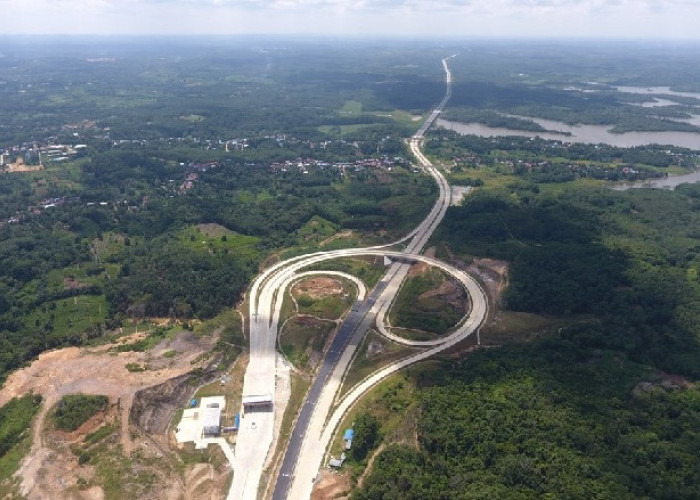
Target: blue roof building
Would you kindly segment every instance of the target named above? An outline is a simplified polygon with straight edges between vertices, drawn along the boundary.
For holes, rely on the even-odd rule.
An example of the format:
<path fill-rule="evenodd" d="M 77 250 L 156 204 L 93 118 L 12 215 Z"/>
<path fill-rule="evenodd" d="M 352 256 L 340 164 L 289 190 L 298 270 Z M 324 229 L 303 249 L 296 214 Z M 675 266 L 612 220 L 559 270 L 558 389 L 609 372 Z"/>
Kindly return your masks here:
<path fill-rule="evenodd" d="M 354 437 L 354 430 L 352 429 L 346 429 L 343 439 L 344 441 L 344 446 L 345 450 L 349 450 L 352 446 L 352 442 Z"/>

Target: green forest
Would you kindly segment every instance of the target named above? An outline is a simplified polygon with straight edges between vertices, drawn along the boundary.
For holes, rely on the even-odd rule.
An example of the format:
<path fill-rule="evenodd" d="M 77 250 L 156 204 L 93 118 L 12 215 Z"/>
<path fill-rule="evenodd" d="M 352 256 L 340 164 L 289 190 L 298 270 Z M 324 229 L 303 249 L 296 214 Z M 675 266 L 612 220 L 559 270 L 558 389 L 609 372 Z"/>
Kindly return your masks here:
<path fill-rule="evenodd" d="M 543 129 L 528 117 L 610 126 L 613 131 L 699 131 L 688 119 L 698 114 L 700 100 L 689 96 L 623 93 L 617 86 L 669 87 L 671 91 L 700 92 L 696 46 L 653 44 L 506 42 L 451 40 L 327 39 L 262 37 L 0 38 L 0 382 L 48 349 L 105 344 L 150 321 L 181 325 L 199 335 L 218 333 L 223 365 L 229 366 L 247 342 L 235 307 L 258 272 L 282 258 L 320 250 L 386 243 L 406 234 L 428 213 L 439 192 L 435 184 L 416 164 L 405 144 L 446 92 L 441 59 L 449 55 L 454 85 L 445 117 L 537 132 Z M 348 456 L 354 482 L 366 464 L 373 464 L 351 496 L 354 500 L 490 498 L 698 498 L 700 479 L 700 186 L 683 184 L 674 190 L 611 190 L 612 182 L 661 178 L 698 169 L 700 152 L 668 144 L 627 148 L 520 137 L 467 137 L 440 128 L 429 131 L 423 149 L 453 185 L 473 187 L 460 206 L 451 206 L 430 242 L 440 257 L 466 266 L 477 257 L 503 260 L 508 266 L 507 286 L 496 307 L 507 316 L 521 314 L 558 327 L 538 331 L 526 341 L 492 339 L 488 349 L 456 352 L 407 372 L 416 399 L 395 408 L 415 408 L 415 427 L 393 443 L 382 419 L 363 409 L 356 422 L 356 445 Z M 0 407 L 0 478 L 10 477 L 31 442 L 30 425 L 42 398 L 29 393 Z M 442 283 L 442 275 L 408 280 L 398 307 L 399 324 L 439 335 L 461 318 L 461 309 L 443 313 L 433 297 L 416 304 L 426 292 Z M 51 414 L 56 429 L 74 430 L 107 404 L 105 397 L 76 395 L 66 396 Z M 323 266 L 357 274 L 373 287 L 382 277 L 381 270 L 362 260 L 344 259 Z M 168 336 L 168 328 L 154 328 L 149 336 L 109 351 L 147 350 Z M 674 101 L 670 106 L 642 106 L 657 97 Z"/>
<path fill-rule="evenodd" d="M 237 302 L 265 255 L 277 249 L 312 249 L 318 246 L 318 221 L 334 231 L 355 230 L 369 238 L 384 232 L 388 238 L 408 230 L 428 208 L 437 191 L 429 179 L 400 166 L 389 172 L 376 173 L 365 169 L 342 175 L 336 170 L 309 167 L 308 172 L 294 171 L 271 173 L 266 169 L 224 162 L 218 168 L 201 173 L 198 184 L 186 194 L 171 195 L 169 191 L 144 185 L 134 188 L 138 195 L 123 195 L 126 203 L 111 201 L 108 206 L 68 200 L 61 207 L 27 215 L 22 224 L 8 224 L 0 228 L 0 254 L 4 265 L 0 285 L 0 345 L 0 372 L 2 376 L 44 350 L 64 345 L 77 345 L 102 338 L 105 331 L 119 326 L 125 321 L 155 317 L 207 319 Z M 215 224 L 225 229 L 220 238 L 207 238 L 193 230 L 199 224 Z M 123 167 L 112 159 L 104 182 L 110 186 L 121 185 L 112 179 Z M 86 184 L 102 182 L 101 171 L 94 171 Z M 140 155 L 123 165 L 124 170 L 139 162 Z M 167 177 L 155 178 L 167 185 Z M 136 174 L 129 181 L 139 182 Z"/>
<path fill-rule="evenodd" d="M 591 498 L 653 498 L 666 499 L 695 498 L 700 477 L 699 451 L 700 393 L 697 388 L 664 387 L 653 375 L 650 367 L 633 362 L 621 352 L 589 348 L 571 331 L 528 345 L 510 346 L 478 353 L 463 362 L 447 366 L 432 375 L 420 392 L 419 450 L 407 445 L 392 445 L 379 454 L 363 487 L 353 493 L 352 499 Z"/>
<path fill-rule="evenodd" d="M 478 352 L 459 362 L 447 362 L 418 376 L 419 396 L 418 448 L 395 444 L 380 453 L 364 486 L 353 494 L 354 499 L 425 498 L 695 498 L 700 481 L 698 455 L 700 448 L 700 392 L 695 382 L 700 376 L 700 283 L 697 278 L 700 217 L 700 188 L 685 184 L 674 191 L 642 190 L 617 191 L 573 183 L 556 192 L 517 180 L 505 187 L 483 188 L 466 198 L 463 206 L 450 208 L 434 240 L 448 245 L 459 254 L 501 258 L 510 262 L 509 285 L 503 298 L 506 309 L 569 319 L 569 325 L 530 344 L 513 344 Z"/>

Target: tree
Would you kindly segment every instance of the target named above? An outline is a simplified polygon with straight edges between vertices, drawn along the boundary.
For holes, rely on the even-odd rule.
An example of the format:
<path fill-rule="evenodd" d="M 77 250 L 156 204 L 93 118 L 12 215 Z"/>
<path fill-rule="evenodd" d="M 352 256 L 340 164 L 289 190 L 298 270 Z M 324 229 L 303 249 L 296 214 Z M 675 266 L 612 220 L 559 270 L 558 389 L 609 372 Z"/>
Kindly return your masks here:
<path fill-rule="evenodd" d="M 361 413 L 356 418 L 354 424 L 354 429 L 355 433 L 351 450 L 351 454 L 354 459 L 358 461 L 364 460 L 372 449 L 377 445 L 381 438 L 380 431 L 380 424 L 376 417 L 368 413 Z"/>

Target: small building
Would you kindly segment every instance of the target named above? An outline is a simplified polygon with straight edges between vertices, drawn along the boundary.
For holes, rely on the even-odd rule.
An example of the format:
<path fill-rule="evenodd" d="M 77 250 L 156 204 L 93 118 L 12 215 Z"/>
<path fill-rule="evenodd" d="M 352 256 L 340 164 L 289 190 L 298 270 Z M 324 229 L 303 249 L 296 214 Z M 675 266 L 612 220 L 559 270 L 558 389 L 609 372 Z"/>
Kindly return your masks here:
<path fill-rule="evenodd" d="M 182 417 L 177 427 L 176 434 L 177 443 L 194 442 L 196 449 L 205 449 L 210 442 L 210 438 L 216 437 L 220 436 L 222 431 L 221 420 L 222 412 L 226 404 L 224 396 L 210 396 L 212 397 L 193 398 L 188 403 L 188 408 L 184 409 Z"/>
<path fill-rule="evenodd" d="M 220 423 L 221 419 L 221 408 L 215 407 L 208 407 L 203 410 L 202 415 L 202 432 L 204 437 L 210 437 L 219 436 L 221 433 L 221 427 Z"/>
<path fill-rule="evenodd" d="M 339 459 L 336 459 L 332 457 L 330 459 L 328 465 L 333 468 L 338 468 L 342 467 L 343 462 L 345 461 L 346 457 L 345 453 L 342 453 Z"/>
<path fill-rule="evenodd" d="M 220 435 L 222 430 L 221 423 L 221 414 L 225 404 L 225 399 L 221 396 L 215 396 L 213 397 L 205 397 L 201 399 L 202 432 L 203 437 L 215 437 Z"/>
<path fill-rule="evenodd" d="M 273 405 L 273 398 L 271 394 L 265 394 L 263 395 L 255 395 L 243 396 L 242 400 L 242 404 L 245 411 L 249 411 L 257 409 L 262 409 L 271 408 Z"/>
<path fill-rule="evenodd" d="M 343 437 L 344 443 L 344 449 L 347 450 L 351 449 L 353 440 L 354 438 L 354 430 L 352 429 L 346 429 Z"/>

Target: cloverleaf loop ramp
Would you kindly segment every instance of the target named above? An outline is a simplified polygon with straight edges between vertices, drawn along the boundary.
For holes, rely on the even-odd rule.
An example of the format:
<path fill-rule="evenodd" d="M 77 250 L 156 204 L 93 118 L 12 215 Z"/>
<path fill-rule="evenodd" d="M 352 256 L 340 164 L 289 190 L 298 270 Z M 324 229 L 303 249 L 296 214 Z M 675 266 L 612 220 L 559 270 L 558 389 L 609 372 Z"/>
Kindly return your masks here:
<path fill-rule="evenodd" d="M 421 148 L 425 132 L 431 127 L 450 98 L 452 90 L 452 79 L 448 61 L 452 56 L 442 60 L 446 84 L 445 96 L 410 140 L 409 147 L 423 170 L 432 176 L 439 188 L 438 199 L 425 219 L 405 237 L 388 244 L 374 247 L 333 250 L 294 257 L 273 265 L 258 276 L 251 286 L 249 295 L 250 359 L 244 380 L 243 395 L 275 394 L 276 342 L 284 295 L 288 287 L 303 275 L 304 269 L 333 259 L 364 256 L 383 256 L 393 260 L 385 276 L 369 294 L 354 305 L 336 334 L 300 409 L 278 474 L 271 484 L 263 484 L 263 471 L 274 440 L 274 410 L 247 413 L 242 420 L 237 439 L 233 466 L 234 476 L 228 496 L 230 500 L 254 500 L 271 495 L 274 500 L 309 499 L 315 478 L 333 436 L 344 415 L 367 390 L 391 374 L 453 346 L 478 330 L 488 313 L 488 302 L 483 289 L 469 274 L 446 263 L 420 254 L 444 216 L 450 202 L 450 187 L 444 176 L 422 153 Z M 442 338 L 428 341 L 412 341 L 392 334 L 383 326 L 383 320 L 411 266 L 416 260 L 440 269 L 454 278 L 464 287 L 470 298 L 471 310 L 450 334 Z M 375 322 L 379 332 L 394 341 L 422 349 L 371 374 L 353 387 L 340 400 L 336 398 L 345 373 L 365 333 Z"/>

